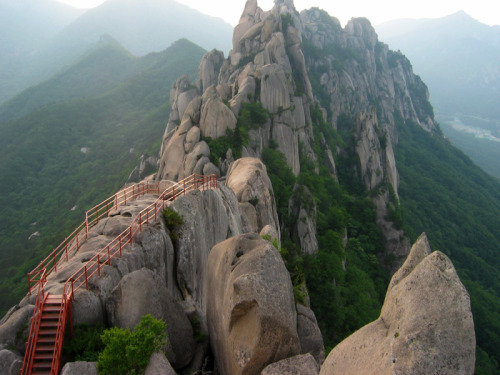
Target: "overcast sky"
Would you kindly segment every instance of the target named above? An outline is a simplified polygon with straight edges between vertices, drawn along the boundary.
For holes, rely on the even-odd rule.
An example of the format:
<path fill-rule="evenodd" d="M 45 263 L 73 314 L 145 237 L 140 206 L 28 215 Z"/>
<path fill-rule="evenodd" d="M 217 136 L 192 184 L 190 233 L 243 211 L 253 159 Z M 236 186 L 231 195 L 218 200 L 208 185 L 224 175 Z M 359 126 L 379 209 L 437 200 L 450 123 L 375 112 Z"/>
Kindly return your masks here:
<path fill-rule="evenodd" d="M 500 25 L 500 0 L 426 0 L 411 1 L 393 0 L 342 0 L 338 1 L 332 0 L 294 0 L 295 5 L 298 11 L 316 6 L 325 10 L 331 15 L 337 17 L 343 25 L 352 17 L 367 17 L 375 25 L 394 19 L 405 18 L 439 18 L 462 10 L 481 22 L 490 25 Z M 246 0 L 176 0 L 209 15 L 219 17 L 234 26 L 238 23 L 241 14 Z M 102 3 L 106 0 L 57 0 L 62 2 L 83 8 L 92 8 Z M 262 9 L 267 10 L 273 6 L 274 0 L 258 0 L 258 4 Z"/>

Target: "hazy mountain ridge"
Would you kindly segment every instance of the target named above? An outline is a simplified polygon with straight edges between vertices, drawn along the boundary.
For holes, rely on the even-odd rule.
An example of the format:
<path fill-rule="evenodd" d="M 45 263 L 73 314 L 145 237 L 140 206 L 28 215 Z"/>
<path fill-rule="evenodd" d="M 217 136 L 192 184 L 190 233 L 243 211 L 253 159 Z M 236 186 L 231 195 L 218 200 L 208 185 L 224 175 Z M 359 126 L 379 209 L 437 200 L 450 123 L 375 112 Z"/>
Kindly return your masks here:
<path fill-rule="evenodd" d="M 301 223 L 309 225 L 308 237 L 315 231 L 319 245 L 318 254 L 309 256 L 301 253 L 301 245 L 286 243 L 286 261 L 297 269 L 294 279 L 300 281 L 300 270 L 304 272 L 320 327 L 325 328 L 331 343 L 336 343 L 351 332 L 377 317 L 388 281 L 387 269 L 380 266 L 395 261 L 383 257 L 383 240 L 376 225 L 377 211 L 372 200 L 381 197 L 381 207 L 386 209 L 388 225 L 397 220 L 399 201 L 388 185 L 398 186 L 390 156 L 394 140 L 397 166 L 401 169 L 401 204 L 405 210 L 398 214 L 407 218 L 407 232 L 429 229 L 431 244 L 436 244 L 456 262 L 459 273 L 471 293 L 478 337 L 478 374 L 494 373 L 500 329 L 497 262 L 499 205 L 498 184 L 480 171 L 462 154 L 444 140 L 434 122 L 425 84 L 413 74 L 409 60 L 378 42 L 367 19 L 355 19 L 343 30 L 335 19 L 314 10 L 299 17 L 286 0 L 273 17 L 250 5 L 245 11 L 247 24 L 235 32 L 235 48 L 229 59 L 220 59 L 221 53 L 213 50 L 201 60 L 198 80 L 192 84 L 184 77 L 176 82 L 171 100 L 174 109 L 167 129 L 180 131 L 166 132 L 162 149 L 175 137 L 181 138 L 176 154 L 183 162 L 183 172 L 194 166 L 222 167 L 230 162 L 225 141 L 234 142 L 238 138 L 226 136 L 223 125 L 241 135 L 247 125 L 248 143 L 239 151 L 265 159 L 274 186 L 283 232 L 291 234 Z M 121 125 L 133 129 L 137 118 L 133 115 L 123 124 L 117 116 L 132 103 L 137 110 L 149 104 L 145 98 L 151 90 L 165 100 L 166 94 L 154 86 L 153 78 L 124 90 L 113 90 L 119 104 L 103 116 L 100 111 L 108 105 L 109 95 L 50 106 L 31 114 L 30 123 L 38 126 L 41 118 L 55 120 L 61 112 L 69 118 L 77 114 L 75 124 L 85 131 L 89 120 L 104 118 L 101 135 L 108 141 L 120 136 L 119 148 L 128 148 L 134 137 L 121 133 Z M 249 194 L 240 204 L 249 212 L 256 211 L 265 199 Z M 149 116 L 155 117 L 155 129 L 165 125 L 166 109 L 161 107 Z M 322 39 L 318 29 L 338 28 L 334 40 Z M 76 198 L 61 187 L 60 199 L 69 208 Z M 307 20 L 307 38 L 299 34 L 301 19 Z M 101 150 L 103 160 L 114 160 L 115 155 L 105 155 L 107 145 Z M 219 146 L 215 141 L 220 141 L 222 152 L 213 158 L 211 151 Z M 317 42 L 315 48 L 304 49 L 306 41 Z M 92 168 L 103 167 L 102 159 L 96 158 Z M 50 147 L 40 151 L 41 159 L 51 153 Z M 386 337 L 397 342 L 400 330 Z M 377 87 L 381 82 L 387 85 L 387 93 Z M 314 97 L 320 99 L 325 108 L 315 105 Z M 23 180 L 8 176 L 20 187 Z M 176 163 L 165 156 L 163 165 Z M 285 218 L 293 211 L 303 216 Z M 84 154 L 72 145 L 72 153 Z M 464 204 L 472 200 L 473 211 Z M 185 268 L 195 267 L 189 262 L 183 262 Z M 183 247 L 197 248 L 186 241 Z M 376 95 L 394 94 L 382 99 Z M 144 131 L 147 123 L 138 121 Z M 391 228 L 400 240 L 399 231 Z M 467 242 L 461 243 L 462 236 L 466 236 Z M 12 288 L 3 288 L 6 295 Z M 208 139 L 207 133 L 218 139 Z M 41 210 L 29 214 L 40 215 Z M 194 214 L 187 209 L 185 215 Z"/>
<path fill-rule="evenodd" d="M 2 87 L 6 88 L 0 94 L 0 103 L 10 98 L 21 90 L 44 81 L 62 69 L 66 69 L 80 59 L 87 49 L 99 40 L 104 33 L 110 35 L 136 56 L 163 50 L 180 38 L 186 38 L 208 50 L 217 48 L 228 51 L 230 47 L 229 43 L 232 27 L 221 19 L 208 16 L 172 0 L 167 1 L 109 0 L 100 6 L 83 12 L 74 10 L 82 16 L 71 18 L 73 22 L 53 23 L 61 26 L 48 33 L 39 43 L 32 39 L 30 22 L 16 21 L 15 35 L 5 38 L 12 45 L 12 49 L 18 49 L 17 35 L 30 41 L 30 45 L 34 44 L 37 48 L 29 47 L 29 54 L 20 55 L 19 59 L 13 60 L 0 49 L 0 56 L 6 57 L 5 68 L 0 73 Z M 40 14 L 53 14 L 52 2 L 37 3 L 37 7 L 28 7 L 23 11 L 30 18 L 39 19 Z M 51 20 L 48 16 L 42 19 L 42 24 Z M 4 14 L 6 18 L 10 17 L 9 7 Z M 43 10 L 36 14 L 39 7 Z"/>
<path fill-rule="evenodd" d="M 164 130 L 164 122 L 169 113 L 168 90 L 173 80 L 179 75 L 189 73 L 194 75 L 204 50 L 188 41 L 184 40 L 175 43 L 165 51 L 148 55 L 141 58 L 132 57 L 136 73 L 115 80 L 112 88 L 104 92 L 89 91 L 89 97 L 60 101 L 66 95 L 71 96 L 71 85 L 63 84 L 59 93 L 53 86 L 62 79 L 59 75 L 30 91 L 38 92 L 38 98 L 46 98 L 47 104 L 18 119 L 0 123 L 0 174 L 2 182 L 0 198 L 3 208 L 0 218 L 0 256 L 2 260 L 1 310 L 5 309 L 25 292 L 24 275 L 82 220 L 82 212 L 111 194 L 126 181 L 129 174 L 138 161 L 141 154 L 155 154 L 159 148 L 159 141 Z M 105 43 L 70 70 L 84 82 L 94 82 L 92 77 L 104 69 L 89 57 L 100 58 L 103 63 L 109 63 L 108 54 L 114 55 L 111 71 L 120 58 L 125 68 L 131 63 L 131 56 L 120 49 L 116 56 L 116 43 Z M 30 95 L 20 94 L 18 106 L 29 105 Z M 32 196 L 35 191 L 36 206 L 26 199 L 26 195 Z M 29 235 L 38 231 L 40 235 L 29 240 Z"/>
<path fill-rule="evenodd" d="M 389 44 L 391 48 L 400 50 L 409 57 L 416 71 L 427 83 L 431 91 L 431 101 L 439 112 L 443 112 L 448 114 L 461 113 L 468 115 L 478 115 L 492 119 L 500 119 L 500 112 L 496 100 L 500 94 L 500 26 L 492 27 L 482 24 L 463 12 L 458 13 L 439 19 L 409 20 L 399 20 L 376 26 L 376 30 L 381 40 Z"/>

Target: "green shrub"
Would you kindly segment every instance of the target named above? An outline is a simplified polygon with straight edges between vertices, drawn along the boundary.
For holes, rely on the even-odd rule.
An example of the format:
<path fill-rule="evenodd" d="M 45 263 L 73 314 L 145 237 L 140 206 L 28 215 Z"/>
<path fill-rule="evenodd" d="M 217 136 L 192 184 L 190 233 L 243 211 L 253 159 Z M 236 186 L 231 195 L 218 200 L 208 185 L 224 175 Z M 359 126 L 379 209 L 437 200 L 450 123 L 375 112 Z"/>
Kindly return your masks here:
<path fill-rule="evenodd" d="M 165 221 L 165 223 L 167 227 L 171 233 L 173 239 L 177 239 L 178 237 L 177 238 L 176 228 L 184 223 L 182 215 L 181 215 L 175 211 L 167 207 L 163 212 L 163 217 Z"/>
<path fill-rule="evenodd" d="M 115 327 L 105 330 L 101 337 L 105 347 L 104 351 L 99 354 L 97 365 L 100 374 L 104 375 L 141 374 L 146 367 L 152 354 L 159 351 L 166 343 L 166 325 L 163 321 L 155 319 L 149 314 L 142 317 L 140 322 L 132 332 L 130 329 L 122 329 Z"/>
<path fill-rule="evenodd" d="M 101 336 L 105 328 L 101 326 L 89 326 L 88 323 L 74 326 L 73 337 L 63 348 L 65 356 L 75 361 L 80 361 L 97 362 L 99 353 L 104 349 L 104 345 L 101 339 Z"/>

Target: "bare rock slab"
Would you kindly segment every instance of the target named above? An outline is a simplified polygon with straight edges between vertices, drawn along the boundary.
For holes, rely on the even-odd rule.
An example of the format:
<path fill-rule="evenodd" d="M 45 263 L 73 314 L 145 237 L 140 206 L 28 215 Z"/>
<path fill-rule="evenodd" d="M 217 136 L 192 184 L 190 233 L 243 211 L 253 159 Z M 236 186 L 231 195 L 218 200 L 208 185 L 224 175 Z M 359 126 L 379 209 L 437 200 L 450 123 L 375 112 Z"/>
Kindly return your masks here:
<path fill-rule="evenodd" d="M 207 269 L 207 318 L 211 344 L 219 370 L 221 375 L 258 374 L 269 364 L 301 353 L 297 329 L 297 319 L 292 286 L 290 277 L 278 252 L 271 243 L 252 233 L 233 237 L 213 247 L 208 258 Z"/>
<path fill-rule="evenodd" d="M 284 359 L 275 363 L 268 365 L 261 373 L 261 375 L 281 375 L 285 374 L 290 375 L 318 375 L 319 371 L 318 365 L 317 363 L 311 354 L 304 354 Z"/>
<path fill-rule="evenodd" d="M 320 375 L 335 374 L 374 374 L 381 375 L 403 374 L 407 375 L 432 374 L 466 375 L 474 373 L 475 359 L 475 335 L 469 295 L 460 280 L 450 260 L 442 253 L 438 251 L 431 253 L 427 238 L 424 233 L 413 246 L 406 261 L 398 272 L 392 278 L 382 310 L 380 318 L 362 328 L 346 339 L 331 351 L 321 369 Z"/>

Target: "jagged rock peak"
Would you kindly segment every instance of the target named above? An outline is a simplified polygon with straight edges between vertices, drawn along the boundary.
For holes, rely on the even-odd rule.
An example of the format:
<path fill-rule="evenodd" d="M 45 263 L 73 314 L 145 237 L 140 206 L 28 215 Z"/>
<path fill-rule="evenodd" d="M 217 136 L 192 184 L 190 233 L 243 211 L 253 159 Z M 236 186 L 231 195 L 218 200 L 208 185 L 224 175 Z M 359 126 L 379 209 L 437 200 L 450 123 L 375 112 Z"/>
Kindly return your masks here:
<path fill-rule="evenodd" d="M 380 318 L 362 328 L 346 339 L 331 351 L 322 368 L 320 374 L 376 374 L 380 375 L 399 374 L 413 375 L 424 374 L 447 374 L 470 375 L 474 373 L 475 357 L 475 335 L 469 295 L 460 280 L 451 261 L 443 253 L 436 251 L 432 253 L 426 236 L 422 234 L 414 245 L 406 262 L 393 277 L 387 292 Z"/>

